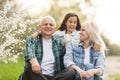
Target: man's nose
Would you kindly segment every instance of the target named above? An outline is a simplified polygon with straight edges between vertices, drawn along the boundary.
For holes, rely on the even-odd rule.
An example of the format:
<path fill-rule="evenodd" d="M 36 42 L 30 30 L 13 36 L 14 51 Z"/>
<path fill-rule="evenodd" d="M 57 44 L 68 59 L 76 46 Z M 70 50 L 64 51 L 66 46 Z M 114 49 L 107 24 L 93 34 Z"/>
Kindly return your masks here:
<path fill-rule="evenodd" d="M 49 24 L 47 24 L 47 27 L 51 27 L 51 25 Z"/>

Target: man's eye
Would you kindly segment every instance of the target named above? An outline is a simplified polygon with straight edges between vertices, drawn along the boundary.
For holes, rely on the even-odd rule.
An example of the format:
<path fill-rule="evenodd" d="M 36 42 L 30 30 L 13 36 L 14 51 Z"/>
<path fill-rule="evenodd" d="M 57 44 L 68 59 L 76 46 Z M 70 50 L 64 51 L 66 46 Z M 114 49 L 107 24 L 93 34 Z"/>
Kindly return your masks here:
<path fill-rule="evenodd" d="M 49 24 L 51 26 L 55 26 L 53 24 Z"/>
<path fill-rule="evenodd" d="M 42 25 L 46 26 L 55 26 L 53 24 L 49 24 L 48 25 L 47 23 Z"/>
<path fill-rule="evenodd" d="M 49 24 L 44 24 L 42 25 L 47 26 Z"/>

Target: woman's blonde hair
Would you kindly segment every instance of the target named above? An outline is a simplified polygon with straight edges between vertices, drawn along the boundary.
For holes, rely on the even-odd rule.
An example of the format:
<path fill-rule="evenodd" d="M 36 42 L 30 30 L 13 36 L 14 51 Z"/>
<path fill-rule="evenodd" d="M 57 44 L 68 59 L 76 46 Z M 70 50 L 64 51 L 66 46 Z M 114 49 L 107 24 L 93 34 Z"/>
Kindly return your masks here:
<path fill-rule="evenodd" d="M 106 47 L 103 40 L 101 36 L 101 33 L 97 25 L 97 24 L 92 21 L 87 22 L 83 23 L 81 27 L 83 27 L 87 32 L 90 37 L 91 41 L 100 45 L 101 46 L 100 50 L 105 50 Z"/>

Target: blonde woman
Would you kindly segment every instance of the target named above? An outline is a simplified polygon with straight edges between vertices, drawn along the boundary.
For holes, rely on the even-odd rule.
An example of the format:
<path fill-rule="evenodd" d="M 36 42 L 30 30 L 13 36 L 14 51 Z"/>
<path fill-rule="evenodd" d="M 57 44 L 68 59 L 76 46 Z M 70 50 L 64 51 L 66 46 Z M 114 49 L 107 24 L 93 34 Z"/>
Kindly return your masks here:
<path fill-rule="evenodd" d="M 66 68 L 70 68 L 71 71 L 71 69 L 76 72 L 73 72 L 75 76 L 75 80 L 103 80 L 99 77 L 103 75 L 105 66 L 105 54 L 104 56 L 105 45 L 102 39 L 98 28 L 96 24 L 95 23 L 90 21 L 91 22 L 87 22 L 83 24 L 82 25 L 80 31 L 80 42 L 79 44 L 72 42 L 71 43 L 68 47 L 67 47 L 65 56 L 64 57 L 64 63 Z M 94 43 L 96 43 L 100 45 L 101 47 L 100 46 L 100 51 L 95 51 L 93 47 Z"/>

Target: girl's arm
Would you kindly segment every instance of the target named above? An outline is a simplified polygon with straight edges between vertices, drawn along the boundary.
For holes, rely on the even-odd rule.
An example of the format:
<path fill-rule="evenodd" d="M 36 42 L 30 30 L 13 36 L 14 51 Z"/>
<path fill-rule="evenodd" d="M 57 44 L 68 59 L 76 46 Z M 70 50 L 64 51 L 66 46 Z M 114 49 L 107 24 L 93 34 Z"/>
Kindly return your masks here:
<path fill-rule="evenodd" d="M 32 36 L 33 38 L 37 38 L 39 36 L 40 32 L 41 31 L 37 31 L 33 33 Z"/>

